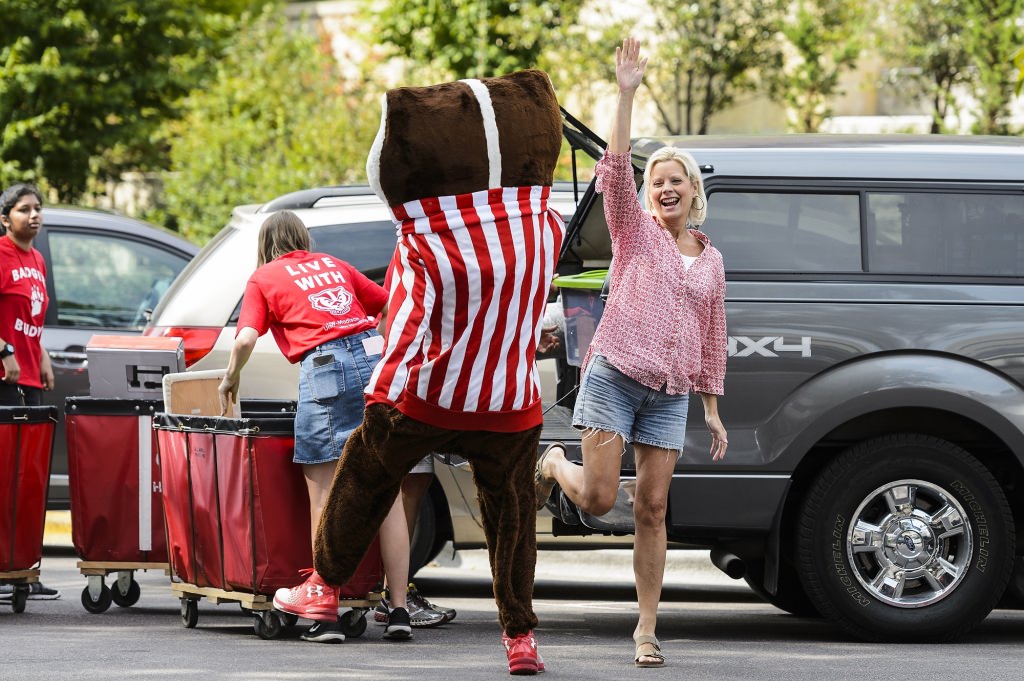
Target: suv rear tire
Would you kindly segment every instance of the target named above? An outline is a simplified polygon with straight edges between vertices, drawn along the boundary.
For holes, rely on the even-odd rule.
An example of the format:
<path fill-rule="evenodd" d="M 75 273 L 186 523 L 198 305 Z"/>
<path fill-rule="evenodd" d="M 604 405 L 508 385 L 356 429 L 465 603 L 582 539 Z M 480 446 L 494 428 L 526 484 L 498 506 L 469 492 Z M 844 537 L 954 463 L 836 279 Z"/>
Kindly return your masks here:
<path fill-rule="evenodd" d="M 881 641 L 943 641 L 961 636 L 989 614 L 1004 591 L 1012 569 L 1015 545 L 1014 521 L 1004 494 L 991 473 L 975 457 L 948 441 L 919 434 L 899 434 L 864 441 L 843 453 L 819 475 L 802 506 L 798 544 L 798 563 L 808 597 L 824 615 L 861 639 Z"/>

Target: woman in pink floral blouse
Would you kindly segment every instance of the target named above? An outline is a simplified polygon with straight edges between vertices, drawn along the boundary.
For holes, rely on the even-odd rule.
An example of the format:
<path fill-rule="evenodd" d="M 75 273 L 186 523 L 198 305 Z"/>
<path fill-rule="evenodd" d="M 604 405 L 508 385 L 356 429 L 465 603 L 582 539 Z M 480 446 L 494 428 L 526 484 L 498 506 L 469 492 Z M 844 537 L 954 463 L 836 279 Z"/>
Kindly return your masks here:
<path fill-rule="evenodd" d="M 640 614 L 634 634 L 636 666 L 663 666 L 665 659 L 655 634 L 657 610 L 662 588 L 667 544 L 665 518 L 669 485 L 684 444 L 689 392 L 697 392 L 703 402 L 706 424 L 712 435 L 711 457 L 717 462 L 727 453 L 727 434 L 718 415 L 717 396 L 722 394 L 728 346 L 724 308 L 725 281 L 722 257 L 705 234 L 692 227 L 705 222 L 706 202 L 701 175 L 691 154 L 672 147 L 661 148 L 649 159 L 645 172 L 646 199 L 651 212 L 644 211 L 637 198 L 630 160 L 630 134 L 633 100 L 648 60 L 640 58 L 639 41 L 629 37 L 616 50 L 616 71 L 619 93 L 613 130 L 605 156 L 597 165 L 598 191 L 602 192 L 614 259 L 609 299 L 587 355 L 573 419 L 574 426 L 582 430 L 583 467 L 566 460 L 562 443 L 552 444 L 538 459 L 536 476 L 538 505 L 543 506 L 556 482 L 573 502 L 592 516 L 607 513 L 616 501 L 624 442 L 633 443 L 636 461 L 634 569 Z"/>

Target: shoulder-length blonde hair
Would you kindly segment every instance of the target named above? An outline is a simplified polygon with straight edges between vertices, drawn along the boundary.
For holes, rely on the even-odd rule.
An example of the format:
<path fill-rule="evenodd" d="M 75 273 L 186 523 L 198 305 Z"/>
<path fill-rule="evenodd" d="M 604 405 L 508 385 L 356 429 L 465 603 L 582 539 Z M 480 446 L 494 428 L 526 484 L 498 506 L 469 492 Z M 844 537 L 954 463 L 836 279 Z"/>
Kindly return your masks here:
<path fill-rule="evenodd" d="M 308 230 L 300 218 L 292 212 L 287 210 L 283 210 L 270 215 L 261 225 L 258 236 L 258 267 L 262 266 L 275 259 L 288 253 L 299 250 L 311 251 L 311 240 Z"/>
<path fill-rule="evenodd" d="M 693 156 L 689 153 L 673 146 L 666 146 L 660 148 L 649 157 L 644 173 L 645 200 L 649 207 L 651 203 L 651 188 L 650 179 L 653 168 L 659 163 L 667 161 L 677 161 L 683 168 L 686 175 L 695 184 L 694 198 L 688 214 L 688 223 L 694 226 L 699 226 L 705 221 L 707 213 L 707 202 L 701 172 Z"/>

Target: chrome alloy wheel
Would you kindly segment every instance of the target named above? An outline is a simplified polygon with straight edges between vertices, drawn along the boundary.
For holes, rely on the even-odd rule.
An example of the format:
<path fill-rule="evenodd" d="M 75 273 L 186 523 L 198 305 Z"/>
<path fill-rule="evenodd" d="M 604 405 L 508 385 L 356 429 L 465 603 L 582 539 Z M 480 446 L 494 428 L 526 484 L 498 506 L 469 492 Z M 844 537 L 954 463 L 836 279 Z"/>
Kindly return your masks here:
<path fill-rule="evenodd" d="M 965 577 L 974 554 L 974 543 L 972 529 L 964 509 L 952 495 L 940 487 L 926 481 L 908 479 L 891 482 L 876 489 L 867 496 L 856 509 L 846 537 L 847 554 L 858 581 L 873 596 L 884 603 L 901 608 L 915 608 L 933 604 L 950 594 Z"/>

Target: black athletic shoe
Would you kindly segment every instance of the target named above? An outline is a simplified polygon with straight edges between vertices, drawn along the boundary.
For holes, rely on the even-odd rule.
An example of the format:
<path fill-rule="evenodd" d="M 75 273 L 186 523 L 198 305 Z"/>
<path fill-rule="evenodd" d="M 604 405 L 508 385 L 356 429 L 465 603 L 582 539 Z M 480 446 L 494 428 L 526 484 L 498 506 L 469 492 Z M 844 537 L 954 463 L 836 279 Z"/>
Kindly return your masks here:
<path fill-rule="evenodd" d="M 416 592 L 414 585 L 410 583 L 410 589 L 407 597 L 407 601 L 410 623 L 413 628 L 428 628 L 443 625 L 449 621 L 447 615 L 439 609 L 432 606 Z M 388 614 L 390 610 L 389 593 L 385 588 L 381 600 L 375 608 L 373 613 L 374 621 L 379 624 L 386 624 L 388 620 Z"/>
<path fill-rule="evenodd" d="M 397 641 L 408 640 L 412 638 L 412 628 L 408 611 L 404 608 L 395 608 L 389 612 L 383 638 L 390 641 Z"/>
<path fill-rule="evenodd" d="M 61 592 L 57 590 L 47 587 L 39 581 L 28 584 L 29 590 L 27 599 L 34 600 L 54 600 L 61 598 Z M 0 585 L 0 600 L 11 600 L 13 595 L 14 587 L 12 584 Z"/>
<path fill-rule="evenodd" d="M 311 626 L 301 635 L 301 639 L 307 641 L 321 643 L 341 643 L 345 641 L 345 636 L 340 629 L 337 622 L 331 622 L 317 621 Z"/>
<path fill-rule="evenodd" d="M 428 600 L 419 592 L 414 583 L 410 582 L 408 586 L 408 592 L 407 599 L 410 605 L 428 611 L 437 612 L 444 616 L 444 623 L 451 622 L 456 618 L 457 612 L 455 609 L 434 604 Z M 416 626 L 415 619 L 412 626 Z"/>

